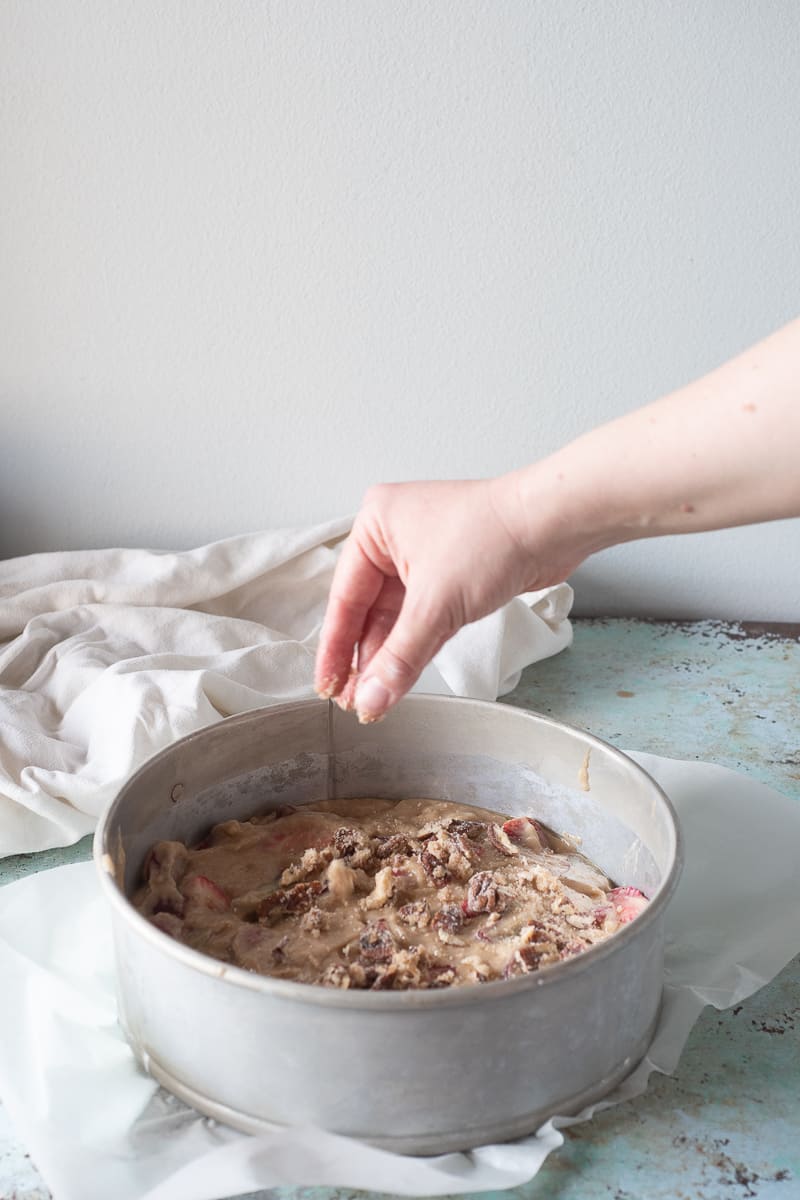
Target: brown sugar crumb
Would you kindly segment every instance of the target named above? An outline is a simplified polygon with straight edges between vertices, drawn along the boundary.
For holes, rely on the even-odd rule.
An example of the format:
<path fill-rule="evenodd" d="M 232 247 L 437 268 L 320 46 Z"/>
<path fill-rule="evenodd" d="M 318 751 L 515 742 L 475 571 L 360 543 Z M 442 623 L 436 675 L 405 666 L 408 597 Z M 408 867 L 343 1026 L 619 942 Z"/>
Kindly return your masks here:
<path fill-rule="evenodd" d="M 511 816 L 450 802 L 358 800 L 325 802 L 218 825 L 193 850 L 178 842 L 159 842 L 147 856 L 135 905 L 166 935 L 222 960 L 261 974 L 339 989 L 386 991 L 440 988 L 528 976 L 584 952 L 639 914 L 648 901 L 635 887 L 617 887 L 578 851 L 574 840 L 551 831 L 533 816 Z"/>

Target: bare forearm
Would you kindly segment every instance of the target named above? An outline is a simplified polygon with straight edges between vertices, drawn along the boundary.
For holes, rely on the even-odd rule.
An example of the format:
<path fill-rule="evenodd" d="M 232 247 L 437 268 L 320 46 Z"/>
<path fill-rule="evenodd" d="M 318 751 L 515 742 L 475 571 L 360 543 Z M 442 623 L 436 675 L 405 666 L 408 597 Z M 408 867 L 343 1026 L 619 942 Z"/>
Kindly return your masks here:
<path fill-rule="evenodd" d="M 800 515 L 800 471 L 796 465 L 800 436 L 800 321 L 795 322 L 719 369 L 659 401 L 584 435 L 553 455 L 519 471 L 487 480 L 388 485 L 368 492 L 336 571 L 316 662 L 319 693 L 356 707 L 362 720 L 376 720 L 397 702 L 444 642 L 464 624 L 476 620 L 516 595 L 563 580 L 590 554 L 616 543 L 663 534 L 692 532 Z M 357 646 L 357 672 L 347 682 Z"/>
<path fill-rule="evenodd" d="M 524 508 L 538 517 L 545 507 L 574 542 L 579 557 L 619 542 L 663 534 L 693 532 L 800 515 L 800 321 L 795 321 L 719 369 L 658 401 L 587 433 L 549 458 L 516 473 L 515 483 Z"/>

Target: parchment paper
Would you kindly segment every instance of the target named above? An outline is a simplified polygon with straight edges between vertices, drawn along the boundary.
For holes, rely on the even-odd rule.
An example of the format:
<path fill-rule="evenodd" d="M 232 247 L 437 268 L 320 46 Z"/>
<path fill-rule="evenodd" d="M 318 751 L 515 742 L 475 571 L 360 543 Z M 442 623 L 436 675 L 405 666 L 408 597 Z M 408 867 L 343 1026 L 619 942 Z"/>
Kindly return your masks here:
<path fill-rule="evenodd" d="M 795 869 L 800 839 L 800 804 L 750 779 L 716 766 L 636 754 L 637 760 L 662 784 L 678 811 L 685 837 L 686 869 L 668 912 L 663 1008 L 656 1034 L 644 1061 L 609 1097 L 573 1118 L 554 1117 L 534 1135 L 518 1141 L 435 1158 L 402 1157 L 313 1129 L 294 1128 L 252 1138 L 204 1119 L 161 1090 L 139 1070 L 116 1024 L 110 923 L 90 863 L 63 867 L 9 885 L 0 892 L 0 1099 L 57 1200 L 212 1200 L 279 1185 L 333 1185 L 422 1197 L 509 1188 L 530 1180 L 563 1139 L 559 1129 L 644 1091 L 651 1071 L 672 1072 L 703 1005 L 734 1006 L 769 981 L 800 948 L 800 873 Z"/>

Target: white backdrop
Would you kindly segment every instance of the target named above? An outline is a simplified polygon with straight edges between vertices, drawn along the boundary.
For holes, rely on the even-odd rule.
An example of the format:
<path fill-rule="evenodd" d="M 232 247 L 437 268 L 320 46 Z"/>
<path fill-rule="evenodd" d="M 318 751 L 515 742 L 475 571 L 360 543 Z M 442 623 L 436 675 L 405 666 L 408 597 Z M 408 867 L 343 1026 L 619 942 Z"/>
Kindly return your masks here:
<path fill-rule="evenodd" d="M 547 0 L 6 0 L 0 6 L 0 555 L 116 544 L 182 548 L 237 532 L 320 520 L 354 509 L 366 485 L 382 479 L 499 473 L 552 449 L 587 426 L 636 406 L 708 369 L 800 311 L 800 140 L 800 11 L 794 0 L 607 1 Z M 577 573 L 577 612 L 800 619 L 800 525 L 794 523 L 630 546 L 603 555 Z"/>

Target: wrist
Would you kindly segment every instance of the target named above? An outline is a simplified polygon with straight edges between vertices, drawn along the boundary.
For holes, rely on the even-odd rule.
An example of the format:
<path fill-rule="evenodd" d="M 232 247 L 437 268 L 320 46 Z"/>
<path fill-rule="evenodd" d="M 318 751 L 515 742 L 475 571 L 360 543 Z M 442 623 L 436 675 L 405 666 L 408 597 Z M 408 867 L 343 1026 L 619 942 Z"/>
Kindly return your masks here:
<path fill-rule="evenodd" d="M 581 460 L 583 456 L 570 445 L 552 456 L 501 477 L 497 482 L 505 499 L 508 515 L 506 520 L 512 534 L 527 556 L 550 576 L 557 571 L 561 580 L 592 554 L 629 538 L 623 517 L 609 501 L 610 491 L 605 473 L 597 470 L 595 465 Z M 547 578 L 546 583 L 555 582 L 555 578 Z"/>

